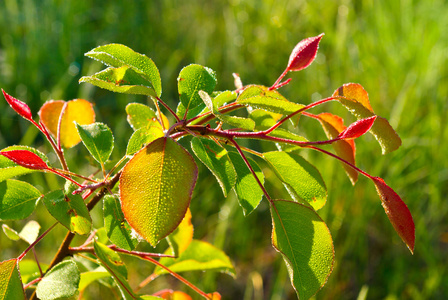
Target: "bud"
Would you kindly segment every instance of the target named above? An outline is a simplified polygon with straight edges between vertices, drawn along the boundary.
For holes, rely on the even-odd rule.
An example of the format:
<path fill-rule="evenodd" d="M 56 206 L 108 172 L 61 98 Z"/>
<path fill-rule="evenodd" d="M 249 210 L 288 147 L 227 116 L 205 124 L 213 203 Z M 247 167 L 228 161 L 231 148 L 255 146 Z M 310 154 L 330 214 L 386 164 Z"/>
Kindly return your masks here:
<path fill-rule="evenodd" d="M 308 38 L 301 41 L 296 45 L 291 54 L 289 60 L 288 65 L 286 71 L 299 71 L 309 66 L 314 60 L 316 56 L 318 48 L 319 43 L 321 39 L 324 34 L 323 33 L 317 36 Z"/>
<path fill-rule="evenodd" d="M 32 118 L 31 110 L 27 104 L 13 97 L 8 94 L 2 89 L 3 94 L 6 100 L 11 107 L 13 109 L 21 116 L 26 119 L 31 120 Z"/>

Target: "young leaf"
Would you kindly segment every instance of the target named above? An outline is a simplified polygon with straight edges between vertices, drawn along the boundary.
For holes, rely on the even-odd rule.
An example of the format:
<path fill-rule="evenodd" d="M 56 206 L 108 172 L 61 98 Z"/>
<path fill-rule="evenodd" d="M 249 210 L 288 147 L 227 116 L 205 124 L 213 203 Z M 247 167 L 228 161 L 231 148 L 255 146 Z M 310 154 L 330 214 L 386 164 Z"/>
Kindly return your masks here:
<path fill-rule="evenodd" d="M 238 128 L 249 130 L 253 130 L 255 126 L 255 122 L 251 119 L 233 116 L 224 115 L 219 112 L 218 109 L 217 103 L 213 101 L 209 94 L 201 90 L 199 91 L 199 95 L 206 105 L 206 106 L 212 113 L 216 117 L 222 122 Z"/>
<path fill-rule="evenodd" d="M 236 193 L 238 197 L 239 203 L 243 210 L 244 215 L 246 216 L 252 212 L 259 204 L 262 200 L 263 192 L 241 156 L 237 153 L 233 152 L 229 152 L 228 154 L 231 161 L 235 168 L 236 173 L 237 177 L 236 183 L 234 188 Z M 262 171 L 255 161 L 249 158 L 247 158 L 252 167 L 261 183 L 264 184 L 264 176 Z"/>
<path fill-rule="evenodd" d="M 17 164 L 5 156 L 0 154 L 0 182 L 10 178 L 31 173 L 41 171 L 37 169 L 31 169 L 23 167 Z M 14 150 L 26 150 L 31 152 L 35 154 L 41 158 L 47 165 L 49 162 L 48 158 L 42 153 L 36 149 L 26 146 L 10 146 L 0 151 L 3 152 Z"/>
<path fill-rule="evenodd" d="M 7 225 L 6 224 L 2 224 L 2 227 L 3 231 L 8 238 L 13 241 L 17 241 L 20 240 L 20 236 L 19 235 L 15 230 L 11 228 Z"/>
<path fill-rule="evenodd" d="M 297 194 L 304 203 L 308 203 L 316 210 L 322 208 L 326 202 L 327 192 L 325 184 L 318 170 L 301 156 L 295 153 L 290 153 L 276 151 L 264 153 L 263 155 L 265 159 L 270 165 L 278 177 L 285 185 L 295 201 L 299 201 L 299 199 L 295 199 Z"/>
<path fill-rule="evenodd" d="M 30 109 L 28 105 L 25 103 L 13 97 L 8 94 L 2 89 L 2 92 L 6 100 L 13 110 L 17 112 L 19 115 L 28 120 L 32 120 L 32 114 Z"/>
<path fill-rule="evenodd" d="M 384 180 L 378 177 L 371 177 L 374 183 L 377 191 L 379 195 L 384 209 L 387 215 L 395 230 L 413 254 L 414 249 L 415 237 L 415 227 L 413 219 L 411 214 L 406 204 L 403 202 L 398 194 L 384 182 Z"/>
<path fill-rule="evenodd" d="M 326 282 L 333 268 L 334 256 L 334 251 L 333 244 L 330 232 L 327 226 L 314 210 L 299 203 L 283 200 L 274 200 L 271 204 L 271 211 L 273 227 L 272 236 L 272 243 L 275 249 L 281 253 L 286 263 L 292 285 L 296 291 L 299 299 L 308 299 L 318 292 Z"/>
<path fill-rule="evenodd" d="M 37 286 L 36 293 L 39 299 L 46 300 L 66 299 L 72 297 L 79 295 L 78 288 L 80 277 L 80 273 L 76 264 L 73 260 L 69 259 L 61 262 L 56 265 L 50 270 L 49 270 L 38 284 Z"/>
<path fill-rule="evenodd" d="M 93 49 L 85 54 L 87 56 L 96 60 L 98 60 L 108 66 L 118 68 L 124 66 L 128 66 L 138 73 L 148 81 L 149 81 L 157 96 L 160 97 L 162 91 L 160 74 L 156 66 L 152 60 L 145 55 L 136 52 L 126 46 L 119 44 L 108 44 Z"/>
<path fill-rule="evenodd" d="M 12 259 L 6 261 L 0 262 L 0 300 L 22 300 L 26 299 L 23 288 L 21 279 L 17 267 L 17 259 Z"/>
<path fill-rule="evenodd" d="M 139 242 L 136 236 L 132 234 L 132 229 L 125 219 L 120 204 L 119 199 L 111 195 L 106 195 L 103 200 L 103 204 L 104 226 L 106 230 L 107 235 L 111 242 L 119 247 L 130 251 L 135 249 Z"/>
<path fill-rule="evenodd" d="M 87 82 L 104 89 L 119 93 L 134 94 L 157 97 L 157 92 L 152 88 L 152 83 L 132 68 L 128 66 L 123 66 L 116 68 L 110 67 L 93 75 L 82 77 L 79 81 L 80 83 Z"/>
<path fill-rule="evenodd" d="M 338 116 L 334 115 L 330 113 L 322 113 L 318 115 L 319 122 L 320 121 L 328 139 L 334 139 L 342 132 L 346 129 L 346 127 L 343 122 L 343 119 Z M 332 145 L 336 152 L 338 156 L 342 158 L 355 166 L 355 152 L 356 152 L 354 140 L 340 140 L 332 143 Z M 342 165 L 352 184 L 354 185 L 358 179 L 359 173 L 355 170 L 343 162 Z"/>
<path fill-rule="evenodd" d="M 170 258 L 164 257 L 159 260 L 160 263 L 177 273 L 189 271 L 207 271 L 205 270 L 222 272 L 235 277 L 235 271 L 233 266 L 228 257 L 224 252 L 210 244 L 209 243 L 197 240 L 193 240 L 185 251 L 177 258 Z M 154 273 L 158 275 L 167 274 L 166 270 L 156 266 Z"/>
<path fill-rule="evenodd" d="M 213 92 L 217 82 L 215 72 L 209 68 L 200 65 L 194 64 L 185 67 L 180 71 L 178 79 L 178 90 L 180 98 L 180 101 L 183 105 L 188 110 L 197 106 L 201 104 L 202 102 L 201 98 L 198 93 L 201 89 L 202 90 L 209 94 Z"/>
<path fill-rule="evenodd" d="M 217 180 L 220 185 L 224 195 L 226 197 L 228 193 L 236 183 L 236 173 L 234 167 L 231 162 L 229 158 L 227 150 L 211 140 L 198 138 L 194 137 L 191 142 L 191 146 L 194 153 L 205 166 L 210 170 Z"/>
<path fill-rule="evenodd" d="M 176 228 L 182 220 L 189 206 L 191 195 L 197 179 L 198 170 L 194 160 L 189 153 L 173 140 L 169 138 L 163 137 L 157 139 L 135 154 L 133 158 L 124 167 L 120 180 L 120 198 L 124 215 L 131 226 L 145 239 L 154 246 Z"/>
<path fill-rule="evenodd" d="M 349 83 L 343 85 L 334 92 L 333 96 L 340 102 L 354 115 L 359 119 L 368 118 L 375 115 L 369 101 L 368 94 L 361 85 L 353 83 Z M 397 134 L 386 119 L 378 116 L 375 121 L 370 131 L 375 137 L 381 146 L 383 154 L 394 151 L 401 146 L 401 140 Z"/>
<path fill-rule="evenodd" d="M 151 123 L 155 126 L 144 127 L 140 128 L 135 131 L 134 132 L 129 140 L 126 151 L 126 156 L 130 156 L 142 149 L 143 146 L 145 146 L 156 139 L 164 136 L 163 130 L 159 122 L 155 120 Z"/>
<path fill-rule="evenodd" d="M 0 182 L 0 220 L 15 220 L 27 218 L 34 210 L 41 195 L 41 193 L 34 187 L 28 183 L 12 179 L 7 179 L 7 180 Z"/>
<path fill-rule="evenodd" d="M 253 85 L 248 87 L 241 93 L 237 99 L 237 102 L 243 105 L 250 106 L 256 108 L 263 109 L 275 113 L 286 115 L 290 114 L 304 107 L 303 105 L 291 102 L 284 98 L 281 94 L 274 90 L 270 90 L 266 86 Z"/>
<path fill-rule="evenodd" d="M 310 37 L 303 40 L 298 43 L 293 50 L 290 56 L 286 71 L 299 71 L 309 66 L 314 60 L 316 56 L 318 48 L 319 43 L 321 39 L 324 34 L 323 33 L 314 37 Z"/>
<path fill-rule="evenodd" d="M 83 99 L 76 99 L 67 102 L 66 108 L 62 118 L 60 129 L 61 145 L 67 148 L 70 148 L 82 141 L 78 134 L 74 121 L 81 125 L 85 125 L 93 123 L 95 120 L 95 113 L 91 103 Z M 53 136 L 57 137 L 60 114 L 65 103 L 65 101 L 60 100 L 56 101 L 47 101 L 41 108 L 39 112 L 40 119 Z"/>
<path fill-rule="evenodd" d="M 361 119 L 353 123 L 347 128 L 338 135 L 338 138 L 343 139 L 353 139 L 357 138 L 361 136 L 365 133 L 370 130 L 375 121 L 377 117 L 378 116 L 372 116 L 372 117 Z"/>
<path fill-rule="evenodd" d="M 102 123 L 96 123 L 86 125 L 82 125 L 75 123 L 79 135 L 83 143 L 95 160 L 96 160 L 102 165 L 108 160 L 113 149 L 114 145 L 114 140 L 113 135 L 111 131 L 108 126 Z"/>
<path fill-rule="evenodd" d="M 32 244 L 38 237 L 40 228 L 40 224 L 33 220 L 29 220 L 23 228 L 19 234 L 20 238 L 25 241 L 29 244 Z"/>
<path fill-rule="evenodd" d="M 194 229 L 191 220 L 192 216 L 189 208 L 182 221 L 179 225 L 167 238 L 169 244 L 172 251 L 172 255 L 178 256 L 186 250 L 190 244 L 193 239 L 193 235 Z"/>
<path fill-rule="evenodd" d="M 97 270 L 84 272 L 80 274 L 79 290 L 81 293 L 85 290 L 87 286 L 96 281 L 107 277 L 110 277 L 110 275 L 103 267 L 99 267 L 98 269 L 102 269 L 105 271 L 101 271 Z"/>
<path fill-rule="evenodd" d="M 94 246 L 95 253 L 97 257 L 102 266 L 111 274 L 114 280 L 117 284 L 119 288 L 122 295 L 122 299 L 128 300 L 129 299 L 139 299 L 132 290 L 127 280 L 127 272 L 126 265 L 122 261 L 119 255 L 114 251 L 110 249 L 102 243 L 95 241 Z"/>
<path fill-rule="evenodd" d="M 41 157 L 30 151 L 26 150 L 11 150 L 7 151 L 1 151 L 0 154 L 4 156 L 12 161 L 18 165 L 19 165 L 26 168 L 36 170 L 44 170 L 49 168 L 47 164 L 43 161 Z"/>
<path fill-rule="evenodd" d="M 150 121 L 151 122 L 155 117 L 156 119 L 156 113 L 148 106 L 143 104 L 137 103 L 131 103 L 126 106 L 127 120 L 130 125 L 134 130 L 135 131 L 141 128 L 142 127 L 146 127 Z"/>
<path fill-rule="evenodd" d="M 61 190 L 57 190 L 48 193 L 43 197 L 43 201 L 47 209 L 52 216 L 63 225 L 72 232 L 83 235 L 89 233 L 91 229 L 91 218 L 87 208 L 81 196 L 79 195 L 72 195 L 68 189 L 65 193 Z"/>

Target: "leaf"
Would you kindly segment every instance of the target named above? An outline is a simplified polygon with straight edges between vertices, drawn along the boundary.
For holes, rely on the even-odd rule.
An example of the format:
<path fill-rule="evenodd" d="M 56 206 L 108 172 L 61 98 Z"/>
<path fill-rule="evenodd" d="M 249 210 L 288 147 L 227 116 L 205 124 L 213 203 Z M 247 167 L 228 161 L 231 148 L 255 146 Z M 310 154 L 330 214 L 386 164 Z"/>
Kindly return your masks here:
<path fill-rule="evenodd" d="M 411 214 L 406 204 L 402 200 L 398 194 L 384 182 L 384 180 L 378 177 L 371 177 L 374 183 L 377 191 L 379 195 L 384 209 L 387 215 L 395 230 L 407 246 L 413 255 L 415 240 L 415 227 L 413 219 Z"/>
<path fill-rule="evenodd" d="M 213 141 L 207 139 L 203 139 L 195 137 L 191 142 L 191 146 L 194 153 L 205 166 L 210 170 L 217 180 L 222 190 L 225 198 L 236 182 L 236 173 L 234 167 L 231 162 L 226 149 L 217 144 Z"/>
<path fill-rule="evenodd" d="M 75 123 L 80 137 L 83 143 L 92 156 L 97 161 L 102 165 L 108 160 L 112 152 L 114 145 L 114 138 L 112 132 L 108 126 L 102 123 L 96 123 L 86 125 L 82 125 Z"/>
<path fill-rule="evenodd" d="M 375 115 L 369 101 L 368 94 L 361 85 L 353 83 L 348 83 L 339 88 L 333 93 L 333 97 L 340 102 L 355 116 L 359 119 L 368 118 Z M 382 149 L 382 155 L 393 151 L 401 146 L 401 140 L 395 131 L 386 119 L 378 116 L 370 131 L 375 137 L 379 143 Z"/>
<path fill-rule="evenodd" d="M 36 292 L 38 298 L 42 300 L 64 299 L 76 296 L 79 294 L 78 287 L 80 279 L 80 273 L 76 264 L 72 259 L 66 260 L 59 263 L 49 270 L 42 279 L 37 285 Z"/>
<path fill-rule="evenodd" d="M 87 56 L 96 60 L 98 60 L 105 64 L 105 65 L 118 68 L 118 67 L 127 66 L 129 67 L 149 81 L 157 96 L 160 97 L 162 91 L 161 86 L 161 80 L 159 72 L 153 61 L 145 55 L 136 52 L 126 46 L 119 44 L 108 44 L 93 49 L 85 54 Z"/>
<path fill-rule="evenodd" d="M 86 289 L 87 286 L 96 281 L 103 278 L 110 277 L 110 274 L 106 271 L 88 271 L 80 274 L 79 291 L 82 292 Z"/>
<path fill-rule="evenodd" d="M 63 225 L 72 232 L 83 235 L 89 233 L 91 229 L 92 223 L 89 212 L 82 198 L 79 194 L 74 195 L 70 192 L 74 190 L 66 188 L 65 194 L 62 190 L 53 191 L 48 193 L 43 197 L 43 201 L 47 209 L 52 216 Z"/>
<path fill-rule="evenodd" d="M 159 262 L 174 272 L 179 273 L 189 271 L 212 271 L 223 272 L 232 276 L 235 276 L 235 270 L 228 257 L 221 250 L 206 242 L 197 240 L 193 240 L 185 251 L 177 258 L 162 257 Z M 156 275 L 160 275 L 168 273 L 167 271 L 157 266 L 154 272 Z"/>
<path fill-rule="evenodd" d="M 28 120 L 32 120 L 32 114 L 30 109 L 28 105 L 25 103 L 13 97 L 8 94 L 2 89 L 2 92 L 6 100 L 13 110 L 19 114 L 19 115 Z"/>
<path fill-rule="evenodd" d="M 169 244 L 172 251 L 172 255 L 178 256 L 185 251 L 188 247 L 193 239 L 193 235 L 194 229 L 191 220 L 192 217 L 190 209 L 188 209 L 183 219 L 179 225 L 167 238 Z"/>
<path fill-rule="evenodd" d="M 308 203 L 316 210 L 322 208 L 326 202 L 327 192 L 325 184 L 318 170 L 301 156 L 295 153 L 291 153 L 275 151 L 264 153 L 263 155 L 265 159 L 270 165 L 280 180 L 284 183 L 294 200 L 297 202 L 296 195 L 306 203 Z"/>
<path fill-rule="evenodd" d="M 31 221 L 28 221 L 19 234 L 20 238 L 27 242 L 28 244 L 32 244 L 38 237 L 40 228 L 41 228 L 39 223 L 33 220 L 29 220 Z"/>
<path fill-rule="evenodd" d="M 293 50 L 290 56 L 286 71 L 299 71 L 308 67 L 314 60 L 316 56 L 320 40 L 324 34 L 323 33 L 314 37 L 310 37 L 303 40 L 298 43 Z"/>
<path fill-rule="evenodd" d="M 149 122 L 153 121 L 156 117 L 156 113 L 148 106 L 143 104 L 137 103 L 131 103 L 126 106 L 127 120 L 131 127 L 135 130 L 137 130 L 148 125 Z"/>
<path fill-rule="evenodd" d="M 189 153 L 173 140 L 166 137 L 156 139 L 134 155 L 134 157 L 124 166 L 120 181 L 120 198 L 124 215 L 131 227 L 153 246 L 173 231 L 182 220 L 188 208 L 197 177 L 198 170 L 194 160 Z"/>
<path fill-rule="evenodd" d="M 8 238 L 13 241 L 17 241 L 20 240 L 20 236 L 19 235 L 15 230 L 11 228 L 7 225 L 6 224 L 2 224 L 2 227 L 3 231 Z"/>
<path fill-rule="evenodd" d="M 43 171 L 38 169 L 31 169 L 20 166 L 3 155 L 0 155 L 0 182 L 10 178 L 31 173 L 41 171 Z M 14 150 L 26 150 L 38 155 L 47 165 L 49 162 L 48 158 L 41 152 L 36 149 L 26 146 L 10 146 L 1 150 L 3 152 Z"/>
<path fill-rule="evenodd" d="M 127 281 L 127 272 L 126 265 L 122 261 L 119 255 L 114 251 L 110 249 L 102 243 L 95 241 L 94 244 L 94 249 L 99 261 L 104 268 L 111 274 L 114 280 L 117 284 L 122 294 L 122 299 L 137 299 L 137 297 L 129 285 Z"/>
<path fill-rule="evenodd" d="M 217 104 L 212 100 L 209 94 L 201 90 L 199 91 L 199 95 L 206 105 L 206 106 L 212 113 L 215 116 L 221 121 L 226 124 L 239 128 L 249 130 L 253 130 L 255 126 L 255 122 L 251 119 L 221 114 L 218 110 Z"/>
<path fill-rule="evenodd" d="M 73 147 L 81 141 L 81 139 L 78 134 L 74 121 L 81 125 L 85 125 L 93 123 L 95 120 L 95 113 L 91 103 L 83 99 L 76 99 L 67 102 L 66 108 L 62 118 L 60 130 L 61 142 L 62 146 L 69 148 Z M 61 100 L 56 101 L 47 101 L 41 108 L 39 112 L 40 119 L 53 136 L 57 138 L 58 125 L 61 112 L 63 107 L 66 102 Z"/>
<path fill-rule="evenodd" d="M 201 98 L 198 93 L 201 89 L 202 90 L 209 94 L 213 92 L 217 82 L 215 72 L 209 68 L 200 65 L 194 64 L 185 67 L 180 71 L 178 79 L 178 89 L 180 100 L 184 107 L 188 110 L 197 106 L 201 104 L 202 102 Z"/>
<path fill-rule="evenodd" d="M 357 138 L 361 136 L 371 129 L 372 126 L 377 116 L 372 116 L 372 117 L 361 119 L 353 123 L 347 128 L 338 135 L 338 138 L 343 139 L 353 139 Z"/>
<path fill-rule="evenodd" d="M 110 67 L 93 75 L 82 77 L 79 81 L 80 83 L 87 82 L 104 89 L 119 93 L 134 94 L 157 97 L 158 96 L 156 92 L 152 87 L 152 83 L 139 73 L 129 66 L 122 66 L 117 68 Z"/>
<path fill-rule="evenodd" d="M 12 179 L 7 179 L 7 180 L 0 182 L 0 220 L 15 220 L 24 219 L 31 215 L 34 210 L 41 195 L 41 193 L 34 187 L 28 183 Z"/>
<path fill-rule="evenodd" d="M 22 300 L 26 299 L 25 296 L 21 280 L 20 275 L 17 268 L 17 259 L 11 259 L 6 261 L 0 262 L 0 300 Z"/>
<path fill-rule="evenodd" d="M 39 267 L 40 266 L 41 269 L 43 273 L 44 272 L 48 269 L 48 265 L 39 261 L 39 266 L 37 264 L 34 259 L 22 259 L 19 263 L 18 267 L 20 271 L 20 275 L 22 279 L 22 284 L 26 284 L 37 278 L 41 278 L 41 274 L 40 272 Z"/>
<path fill-rule="evenodd" d="M 166 289 L 168 290 L 164 290 L 157 293 L 157 295 L 161 297 L 157 299 L 176 300 L 192 300 L 192 298 L 187 294 L 181 291 L 176 291 L 170 290 Z"/>
<path fill-rule="evenodd" d="M 330 113 L 322 113 L 317 116 L 329 140 L 330 139 L 334 139 L 342 132 L 347 128 L 343 123 L 343 119 L 338 116 L 334 115 Z M 352 164 L 355 165 L 355 152 L 356 152 L 354 140 L 340 140 L 332 143 L 332 145 L 336 152 L 338 156 Z M 343 162 L 342 165 L 352 184 L 354 185 L 358 179 L 358 172 Z"/>
<path fill-rule="evenodd" d="M 298 299 L 308 299 L 318 292 L 326 282 L 333 268 L 334 256 L 334 251 L 333 244 L 330 232 L 327 226 L 313 209 L 298 203 L 284 200 L 273 200 L 270 205 L 273 225 L 272 238 L 272 243 L 275 249 L 281 253 L 286 263 L 291 282 L 297 293 Z"/>
<path fill-rule="evenodd" d="M 41 157 L 30 151 L 26 150 L 10 150 L 8 151 L 1 151 L 0 154 L 9 159 L 18 165 L 19 165 L 26 168 L 36 170 L 44 170 L 49 168 L 47 164 L 43 161 Z"/>
<path fill-rule="evenodd" d="M 291 102 L 284 98 L 281 94 L 274 90 L 270 90 L 267 87 L 258 85 L 251 85 L 246 88 L 239 96 L 237 99 L 237 102 L 243 105 L 250 106 L 254 108 L 266 110 L 271 112 L 280 114 L 284 115 L 288 115 L 301 109 L 304 107 L 303 105 Z"/>
<path fill-rule="evenodd" d="M 197 106 L 193 108 L 189 108 L 187 112 L 186 109 L 181 102 L 178 102 L 178 105 L 176 111 L 176 115 L 178 115 L 181 119 L 185 119 L 187 120 L 196 116 L 206 111 L 207 109 L 204 103 L 202 103 Z M 193 123 L 188 123 L 194 125 L 195 123 L 196 122 L 191 122 Z"/>
<path fill-rule="evenodd" d="M 132 229 L 125 219 L 120 204 L 119 199 L 111 195 L 106 195 L 103 200 L 103 204 L 104 226 L 106 230 L 107 235 L 111 242 L 119 247 L 130 251 L 135 249 L 139 242 L 136 236 L 132 233 Z"/>
<path fill-rule="evenodd" d="M 236 183 L 234 187 L 236 193 L 238 197 L 239 203 L 243 210 L 244 215 L 247 216 L 258 206 L 262 199 L 263 193 L 258 183 L 249 169 L 241 156 L 237 153 L 233 152 L 229 152 L 228 154 L 231 161 L 235 168 L 236 173 L 237 177 Z M 249 158 L 247 158 L 252 168 L 256 174 L 258 178 L 263 185 L 264 181 L 264 177 L 263 173 L 260 168 L 256 163 L 256 162 Z"/>
<path fill-rule="evenodd" d="M 154 126 L 150 126 L 149 128 L 144 127 L 140 128 L 134 132 L 129 140 L 126 151 L 126 155 L 130 156 L 142 149 L 142 147 L 159 138 L 164 136 L 163 130 L 158 122 L 159 121 L 153 121 Z"/>

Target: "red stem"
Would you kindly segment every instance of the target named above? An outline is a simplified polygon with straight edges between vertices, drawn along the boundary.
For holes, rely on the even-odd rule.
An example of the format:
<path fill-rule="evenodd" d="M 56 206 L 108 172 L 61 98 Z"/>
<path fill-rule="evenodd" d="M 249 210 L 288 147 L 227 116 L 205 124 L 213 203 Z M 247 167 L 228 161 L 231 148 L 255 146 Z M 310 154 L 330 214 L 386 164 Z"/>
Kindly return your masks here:
<path fill-rule="evenodd" d="M 31 244 L 30 245 L 17 259 L 18 261 L 22 260 L 27 253 L 41 240 L 59 223 L 57 222 L 51 226 L 41 235 Z"/>

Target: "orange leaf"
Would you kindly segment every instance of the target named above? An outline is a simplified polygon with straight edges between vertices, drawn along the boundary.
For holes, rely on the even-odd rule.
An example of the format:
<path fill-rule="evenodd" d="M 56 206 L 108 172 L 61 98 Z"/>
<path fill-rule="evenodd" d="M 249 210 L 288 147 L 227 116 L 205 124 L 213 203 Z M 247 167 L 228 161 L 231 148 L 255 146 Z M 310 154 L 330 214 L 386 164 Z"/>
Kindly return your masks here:
<path fill-rule="evenodd" d="M 168 290 L 164 290 L 159 293 L 157 293 L 157 296 L 161 297 L 162 299 L 171 300 L 192 300 L 192 298 L 187 294 L 183 292 L 179 291 Z"/>
<path fill-rule="evenodd" d="M 371 177 L 375 185 L 382 202 L 382 205 L 388 217 L 394 228 L 403 241 L 408 247 L 412 254 L 414 250 L 415 234 L 415 227 L 413 219 L 411 214 L 407 206 L 401 199 L 397 193 L 384 182 L 384 180 L 378 177 Z"/>
<path fill-rule="evenodd" d="M 317 116 L 323 127 L 326 134 L 329 139 L 334 139 L 342 132 L 347 128 L 343 123 L 343 119 L 341 117 L 334 115 L 330 113 L 322 113 Z M 355 155 L 356 149 L 354 140 L 339 140 L 339 141 L 332 143 L 332 145 L 338 155 L 345 160 L 355 165 Z M 342 164 L 349 178 L 354 185 L 358 178 L 358 172 L 346 164 Z"/>
<path fill-rule="evenodd" d="M 65 102 L 67 106 L 62 117 L 60 132 L 62 146 L 69 148 L 73 147 L 81 141 L 75 125 L 74 121 L 81 125 L 87 125 L 93 123 L 95 120 L 95 113 L 93 109 L 93 105 L 89 102 L 83 99 L 77 99 L 66 102 L 61 100 L 54 100 L 46 102 L 41 108 L 39 112 L 40 119 L 54 137 L 57 137 L 58 124 L 60 115 Z"/>
<path fill-rule="evenodd" d="M 356 83 L 347 83 L 338 88 L 334 93 L 333 96 L 339 96 L 344 97 L 348 99 L 354 99 L 360 103 L 371 112 L 373 113 L 373 109 L 370 104 L 369 99 L 368 93 L 365 90 L 360 84 Z"/>

